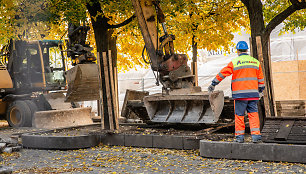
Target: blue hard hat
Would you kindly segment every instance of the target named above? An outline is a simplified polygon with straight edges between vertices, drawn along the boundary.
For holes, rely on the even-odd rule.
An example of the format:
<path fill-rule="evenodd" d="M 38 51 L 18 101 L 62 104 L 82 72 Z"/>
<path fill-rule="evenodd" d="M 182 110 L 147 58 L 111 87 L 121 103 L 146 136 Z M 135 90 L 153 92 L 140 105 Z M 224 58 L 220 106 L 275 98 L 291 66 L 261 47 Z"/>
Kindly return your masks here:
<path fill-rule="evenodd" d="M 247 50 L 248 48 L 248 44 L 244 41 L 239 41 L 236 46 L 236 49 L 241 50 Z"/>

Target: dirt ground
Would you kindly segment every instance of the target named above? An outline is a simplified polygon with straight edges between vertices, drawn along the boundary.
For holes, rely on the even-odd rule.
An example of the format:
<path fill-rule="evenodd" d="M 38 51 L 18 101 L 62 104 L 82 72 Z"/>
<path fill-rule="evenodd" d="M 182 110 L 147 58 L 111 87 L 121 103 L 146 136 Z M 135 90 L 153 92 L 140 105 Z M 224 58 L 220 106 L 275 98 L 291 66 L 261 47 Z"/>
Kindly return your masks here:
<path fill-rule="evenodd" d="M 241 160 L 215 159 L 199 157 L 199 150 L 177 150 L 169 149 L 141 148 L 114 146 L 108 146 L 102 144 L 92 148 L 76 150 L 58 151 L 60 150 L 45 150 L 23 149 L 19 152 L 15 152 L 10 154 L 6 153 L 0 154 L 3 161 L 0 160 L 0 166 L 9 167 L 13 168 L 13 173 L 301 173 L 306 174 L 306 165 L 297 163 L 269 162 Z M 204 132 L 198 128 L 190 130 L 166 126 L 157 128 L 152 125 L 150 129 L 146 126 L 130 126 L 126 125 L 118 132 L 130 132 L 142 134 L 156 133 L 165 134 L 183 134 L 203 136 Z M 1 121 L 4 125 L 0 129 L 0 136 L 6 136 L 20 134 L 25 132 L 40 131 L 32 128 L 20 128 L 16 129 L 10 128 Z M 233 136 L 230 132 L 221 137 L 222 134 L 217 133 L 206 137 L 208 139 L 215 139 L 231 141 Z M 76 129 L 77 132 L 92 131 L 96 131 L 97 127 L 93 127 L 89 129 L 84 130 L 80 129 Z"/>

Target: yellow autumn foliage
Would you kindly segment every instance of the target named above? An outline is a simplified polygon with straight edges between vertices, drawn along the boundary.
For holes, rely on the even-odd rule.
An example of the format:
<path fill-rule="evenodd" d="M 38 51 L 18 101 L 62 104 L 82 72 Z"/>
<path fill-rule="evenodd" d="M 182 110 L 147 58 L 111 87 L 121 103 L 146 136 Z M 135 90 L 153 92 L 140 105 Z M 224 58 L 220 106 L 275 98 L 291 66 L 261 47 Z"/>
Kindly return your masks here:
<path fill-rule="evenodd" d="M 248 15 L 245 8 L 241 2 L 236 0 L 228 0 L 224 1 L 218 0 L 161 0 L 160 5 L 165 15 L 168 32 L 176 36 L 176 40 L 174 41 L 176 52 L 185 53 L 191 50 L 193 36 L 199 49 L 213 50 L 222 49 L 228 50 L 232 45 L 233 33 L 240 30 L 241 27 L 249 28 L 249 22 Z M 63 39 L 67 37 L 67 26 L 68 22 L 81 22 L 92 27 L 89 14 L 86 11 L 86 3 L 92 3 L 92 0 L 0 0 L 0 45 L 6 44 L 10 38 L 30 40 L 39 39 Z M 117 38 L 118 59 L 117 63 L 119 70 L 125 70 L 133 68 L 137 65 L 142 66 L 146 66 L 141 55 L 144 43 L 137 20 L 135 19 L 130 23 L 122 27 L 114 29 L 113 36 Z M 113 0 L 104 0 L 100 1 L 101 11 L 97 14 L 107 18 L 109 25 L 115 25 L 124 21 L 133 15 L 134 11 L 131 1 Z M 263 7 L 266 23 L 291 3 L 283 0 L 278 0 L 279 3 L 274 3 L 270 0 L 262 0 L 263 4 L 268 4 Z M 294 14 L 286 21 L 284 30 L 293 30 L 297 27 L 303 28 L 305 21 L 304 15 L 306 10 L 302 10 Z M 95 38 L 92 28 L 88 34 L 88 40 L 95 49 Z M 163 35 L 162 27 L 159 24 L 159 36 Z"/>
<path fill-rule="evenodd" d="M 174 34 L 176 37 L 174 44 L 176 52 L 185 53 L 191 50 L 193 36 L 197 44 L 197 48 L 211 50 L 223 49 L 228 50 L 232 45 L 233 33 L 240 30 L 241 27 L 249 28 L 249 19 L 246 10 L 241 1 L 233 0 L 228 0 L 224 1 L 218 0 L 161 0 L 160 5 L 165 15 L 168 33 Z M 81 22 L 92 27 L 89 15 L 86 11 L 86 3 L 93 3 L 90 0 L 0 0 L 0 45 L 6 44 L 10 38 L 29 40 L 46 39 L 63 39 L 67 38 L 67 28 L 68 22 Z M 138 66 L 147 66 L 141 58 L 144 43 L 137 20 L 135 19 L 130 23 L 122 27 L 114 29 L 113 37 L 117 38 L 117 63 L 119 70 L 127 70 Z M 100 15 L 108 19 L 108 25 L 115 25 L 124 21 L 133 15 L 134 11 L 131 1 L 113 0 L 100 1 L 101 9 L 93 19 Z M 280 0 L 278 4 L 270 0 L 264 0 L 263 2 L 268 5 L 263 7 L 266 22 L 269 22 L 276 14 L 289 5 L 288 1 Z M 293 31 L 297 26 L 303 29 L 305 22 L 304 16 L 306 10 L 301 10 L 300 12 L 293 15 L 286 21 L 284 30 L 289 30 Z M 88 33 L 88 40 L 95 49 L 95 38 L 92 28 Z M 159 36 L 163 35 L 162 27 L 159 24 Z"/>
<path fill-rule="evenodd" d="M 248 22 L 243 10 L 243 8 L 232 8 L 242 6 L 240 1 L 229 0 L 225 1 L 199 0 L 189 0 L 181 1 L 163 0 L 160 5 L 164 12 L 166 17 L 166 24 L 169 33 L 173 34 L 177 37 L 174 43 L 177 52 L 184 53 L 191 50 L 192 37 L 194 36 L 199 49 L 215 50 L 221 48 L 228 49 L 232 43 L 230 42 L 233 38 L 233 32 L 239 30 L 241 26 L 247 26 Z M 61 39 L 66 38 L 67 22 L 87 21 L 87 25 L 91 26 L 90 17 L 86 12 L 86 0 L 77 0 L 73 1 L 55 0 L 42 1 L 32 0 L 16 0 L 12 1 L 6 0 L 1 0 L 5 5 L 6 10 L 0 9 L 1 22 L 0 37 L 3 45 L 11 38 L 29 39 Z M 131 23 L 123 27 L 116 28 L 113 36 L 117 38 L 117 65 L 119 70 L 127 70 L 137 66 L 147 66 L 142 59 L 141 54 L 144 46 L 144 42 L 136 18 Z M 130 1 L 122 1 L 116 0 L 112 1 L 101 1 L 101 6 L 103 13 L 96 14 L 105 16 L 108 20 L 109 25 L 114 25 L 120 23 L 133 15 L 134 11 Z M 93 30 L 90 30 L 88 34 L 88 40 L 95 49 L 95 40 Z M 54 18 L 47 15 L 45 19 L 40 20 L 34 17 L 40 13 L 45 13 L 56 14 Z M 163 35 L 161 26 L 159 24 L 159 36 Z M 43 5 L 48 6 L 48 9 L 42 8 Z M 20 19 L 14 19 L 17 14 Z"/>

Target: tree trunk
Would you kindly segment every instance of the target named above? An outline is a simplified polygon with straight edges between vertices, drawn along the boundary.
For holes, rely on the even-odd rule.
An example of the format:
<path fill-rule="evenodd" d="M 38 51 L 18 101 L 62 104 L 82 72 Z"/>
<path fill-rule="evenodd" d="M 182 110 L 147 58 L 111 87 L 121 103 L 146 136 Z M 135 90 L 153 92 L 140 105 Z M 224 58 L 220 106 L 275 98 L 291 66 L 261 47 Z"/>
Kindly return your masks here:
<path fill-rule="evenodd" d="M 109 44 L 109 49 L 111 50 L 112 54 L 112 61 L 113 67 L 117 67 L 117 49 L 116 45 L 117 41 L 117 36 L 113 36 L 115 37 L 110 37 L 109 40 L 110 41 Z M 112 33 L 113 33 L 113 31 L 109 32 Z M 112 36 L 110 33 L 109 36 Z"/>
<path fill-rule="evenodd" d="M 274 104 L 273 101 L 274 101 L 273 90 L 274 90 L 272 84 L 271 60 L 268 59 L 270 59 L 269 52 L 269 43 L 270 41 L 268 36 L 262 35 L 261 40 L 262 38 L 262 47 L 264 62 L 264 66 L 263 64 L 265 71 L 265 77 L 267 80 L 266 87 L 265 91 L 266 90 L 269 100 L 270 116 L 275 116 Z"/>
<path fill-rule="evenodd" d="M 113 25 L 108 24 L 109 19 L 103 15 L 103 12 L 99 0 L 92 0 L 86 4 L 87 9 L 91 17 L 92 25 L 94 31 L 96 43 L 97 50 L 100 54 L 100 60 L 101 64 L 103 64 L 102 53 L 106 52 L 108 57 L 109 50 L 111 50 L 111 54 L 112 66 L 109 70 L 113 70 L 113 74 L 117 74 L 115 71 L 118 69 L 113 67 L 117 67 L 117 49 L 116 45 L 117 37 L 112 37 L 113 31 L 114 33 L 114 28 L 118 28 L 128 24 L 135 18 L 135 14 L 126 20 L 119 24 Z M 112 80 L 106 81 L 104 70 L 104 66 L 101 66 L 101 75 L 103 94 L 103 104 L 104 114 L 108 116 L 110 112 L 115 113 L 116 108 L 112 108 L 112 111 L 109 111 L 107 105 L 108 107 L 107 99 L 106 88 L 105 84 L 110 83 L 117 80 L 114 75 Z M 111 96 L 112 100 L 110 101 L 115 102 L 114 96 Z M 106 124 L 104 128 L 109 129 Z M 105 119 L 105 122 L 109 122 L 109 121 Z M 111 106 L 114 106 L 113 102 Z M 103 118 L 107 118 L 109 117 L 105 117 Z M 112 86 L 112 84 L 109 85 Z"/>
<path fill-rule="evenodd" d="M 194 81 L 194 86 L 198 86 L 198 78 L 197 63 L 197 42 L 195 40 L 195 36 L 193 36 L 192 39 L 192 51 L 193 55 L 192 60 L 192 74 L 195 76 Z"/>
<path fill-rule="evenodd" d="M 271 73 L 269 57 L 269 52 L 268 48 L 269 38 L 270 33 L 268 34 L 265 33 L 265 27 L 263 13 L 262 6 L 262 2 L 259 0 L 242 0 L 242 1 L 245 5 L 247 8 L 249 16 L 250 22 L 251 31 L 252 49 L 253 57 L 258 58 L 257 48 L 256 43 L 256 36 L 261 36 L 262 46 L 262 50 L 264 61 L 264 67 L 265 71 L 264 73 L 267 80 L 266 88 L 269 100 L 269 105 L 268 103 L 271 112 L 269 116 L 275 116 L 273 100 L 272 91 Z"/>
<path fill-rule="evenodd" d="M 264 31 L 265 27 L 264 23 L 262 7 L 262 4 L 260 0 L 246 0 L 245 4 L 247 8 L 249 16 L 250 22 L 251 31 L 252 45 L 253 46 L 252 49 L 253 55 L 256 59 L 257 57 L 257 53 L 256 40 L 256 36 L 261 36 Z"/>
<path fill-rule="evenodd" d="M 102 53 L 104 52 L 108 53 L 108 51 L 110 48 L 110 44 L 109 39 L 113 31 L 114 30 L 109 30 L 109 26 L 107 18 L 101 15 L 97 16 L 98 12 L 102 15 L 102 9 L 101 11 L 100 3 L 97 1 L 92 4 L 87 4 L 86 6 L 91 17 L 92 25 L 94 31 L 95 37 L 96 42 L 97 52 L 100 53 L 100 61 L 102 66 L 103 64 Z M 103 91 L 103 105 L 104 115 L 109 115 L 107 98 L 106 89 L 106 83 L 110 83 L 105 81 L 105 77 L 104 68 L 105 67 L 101 66 L 101 83 Z M 105 124 L 105 129 L 110 129 L 108 124 Z M 105 121 L 105 122 L 109 122 L 108 117 L 104 117 Z"/>

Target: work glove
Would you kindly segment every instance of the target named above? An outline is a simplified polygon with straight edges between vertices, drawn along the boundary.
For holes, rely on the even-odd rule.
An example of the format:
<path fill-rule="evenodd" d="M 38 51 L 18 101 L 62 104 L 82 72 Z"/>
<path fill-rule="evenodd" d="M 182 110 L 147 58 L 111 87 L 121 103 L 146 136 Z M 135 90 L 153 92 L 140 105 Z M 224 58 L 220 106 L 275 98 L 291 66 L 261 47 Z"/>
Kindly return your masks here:
<path fill-rule="evenodd" d="M 211 85 L 208 87 L 208 91 L 211 92 L 213 92 L 215 88 L 215 86 Z"/>
<path fill-rule="evenodd" d="M 259 95 L 260 99 L 261 98 L 264 96 L 263 92 L 260 92 Z"/>

